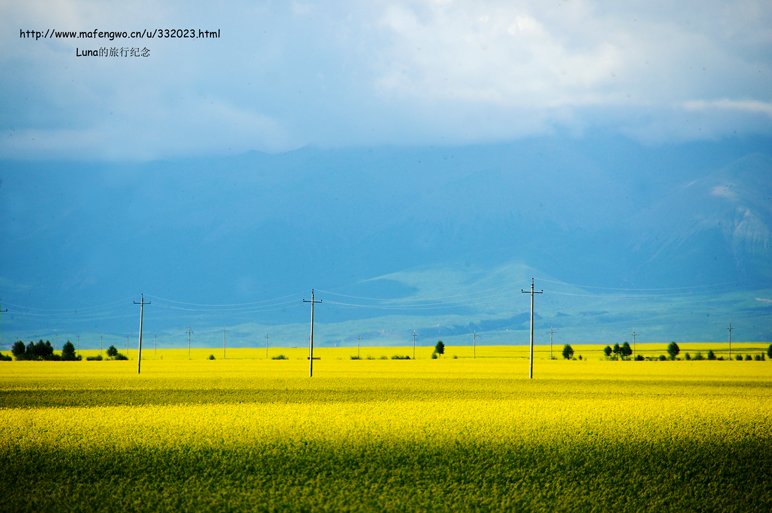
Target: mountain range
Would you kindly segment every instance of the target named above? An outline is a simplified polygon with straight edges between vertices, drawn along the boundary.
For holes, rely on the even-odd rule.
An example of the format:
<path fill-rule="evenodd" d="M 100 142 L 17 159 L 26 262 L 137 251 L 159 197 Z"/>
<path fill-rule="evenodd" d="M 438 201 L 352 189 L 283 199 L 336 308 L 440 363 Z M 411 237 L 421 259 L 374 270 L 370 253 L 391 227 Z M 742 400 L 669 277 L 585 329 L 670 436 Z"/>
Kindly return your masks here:
<path fill-rule="evenodd" d="M 486 343 L 527 343 L 529 300 L 521 291 L 536 277 L 538 330 L 560 327 L 562 340 L 615 342 L 637 327 L 655 340 L 724 340 L 723 324 L 733 320 L 746 340 L 772 340 L 772 159 L 763 141 L 718 152 L 711 144 L 678 149 L 641 147 L 625 140 L 590 143 L 547 138 L 492 146 L 334 149 L 307 148 L 275 155 L 252 152 L 238 156 L 138 163 L 38 162 L 0 162 L 0 301 L 10 310 L 2 318 L 3 338 L 80 334 L 92 344 L 100 332 L 116 339 L 136 331 L 138 313 L 131 302 L 144 292 L 156 305 L 146 308 L 147 322 L 170 344 L 182 344 L 181 334 L 190 324 L 199 327 L 199 344 L 212 343 L 222 326 L 231 326 L 235 344 L 252 345 L 269 330 L 292 345 L 302 344 L 309 313 L 302 302 L 315 287 L 328 303 L 318 310 L 320 344 L 352 344 L 359 332 L 371 343 L 406 344 L 412 331 L 462 344 L 471 332 L 482 332 Z"/>

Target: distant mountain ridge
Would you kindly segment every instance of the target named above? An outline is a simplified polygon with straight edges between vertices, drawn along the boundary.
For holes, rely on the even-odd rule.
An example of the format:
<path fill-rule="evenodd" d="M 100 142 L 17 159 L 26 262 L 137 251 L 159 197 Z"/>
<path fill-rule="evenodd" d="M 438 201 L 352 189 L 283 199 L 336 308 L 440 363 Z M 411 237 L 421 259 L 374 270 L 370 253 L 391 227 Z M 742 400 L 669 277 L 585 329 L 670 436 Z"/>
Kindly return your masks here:
<path fill-rule="evenodd" d="M 585 146 L 532 141 L 515 144 L 481 147 L 323 150 L 307 148 L 281 155 L 251 153 L 234 157 L 131 164 L 0 162 L 0 260 L 0 291 L 3 301 L 53 310 L 144 293 L 201 304 L 240 304 L 274 298 L 313 287 L 350 294 L 366 285 L 369 296 L 417 298 L 441 268 L 453 268 L 458 278 L 437 284 L 436 296 L 452 295 L 452 287 L 494 275 L 503 266 L 525 266 L 535 275 L 588 286 L 626 288 L 702 287 L 731 282 L 744 291 L 772 289 L 772 159 L 767 153 L 751 153 L 718 168 L 705 167 L 695 151 L 693 162 L 682 156 L 669 161 L 638 148 L 618 149 L 622 156 L 594 153 Z M 426 320 L 440 325 L 438 333 L 453 334 L 467 329 L 522 328 L 522 310 L 503 301 L 471 308 L 426 313 Z M 605 323 L 631 316 L 599 304 L 570 304 L 572 321 L 556 319 L 568 304 L 549 306 L 543 322 Z M 304 322 L 299 310 L 278 310 L 253 318 L 254 322 L 278 325 Z M 331 317 L 338 323 L 386 316 L 386 312 L 340 308 Z M 100 323 L 112 330 L 136 329 L 131 314 Z M 417 268 L 426 276 L 419 284 L 384 279 Z M 525 270 L 507 277 L 521 281 L 512 288 L 529 286 Z M 236 314 L 216 324 L 247 322 Z M 39 317 L 27 317 L 26 325 L 44 321 Z M 569 292 L 580 297 L 587 292 L 574 288 Z M 425 315 L 407 310 L 399 315 Z M 741 303 L 755 312 L 755 303 Z M 579 312 L 607 312 L 581 316 Z"/>

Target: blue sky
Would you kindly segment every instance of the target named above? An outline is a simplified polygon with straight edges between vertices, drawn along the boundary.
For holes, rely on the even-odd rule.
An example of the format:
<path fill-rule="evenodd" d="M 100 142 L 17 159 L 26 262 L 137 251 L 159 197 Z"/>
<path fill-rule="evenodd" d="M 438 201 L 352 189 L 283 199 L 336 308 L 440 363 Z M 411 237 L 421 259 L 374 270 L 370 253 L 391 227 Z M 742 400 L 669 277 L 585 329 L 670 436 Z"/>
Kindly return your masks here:
<path fill-rule="evenodd" d="M 603 2 L 572 0 L 561 2 L 368 1 L 308 2 L 101 2 L 65 1 L 0 2 L 0 89 L 0 159 L 136 160 L 241 153 L 250 150 L 281 152 L 312 144 L 320 147 L 481 144 L 554 134 L 580 138 L 591 130 L 620 134 L 649 145 L 772 133 L 772 5 L 764 1 Z M 220 29 L 221 39 L 80 40 L 19 38 L 19 30 L 129 31 L 158 28 Z M 76 58 L 76 48 L 148 47 L 148 58 Z"/>

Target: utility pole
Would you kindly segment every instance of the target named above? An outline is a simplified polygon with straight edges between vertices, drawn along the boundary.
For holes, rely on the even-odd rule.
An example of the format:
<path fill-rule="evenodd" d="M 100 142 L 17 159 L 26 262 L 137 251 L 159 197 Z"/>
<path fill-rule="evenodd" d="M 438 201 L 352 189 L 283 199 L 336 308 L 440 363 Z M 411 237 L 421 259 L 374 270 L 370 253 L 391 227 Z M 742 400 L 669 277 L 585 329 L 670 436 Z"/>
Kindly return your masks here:
<path fill-rule="evenodd" d="M 1 335 L 0 338 L 0 347 L 3 347 L 3 339 Z M 7 307 L 5 310 L 0 310 L 0 314 L 1 314 L 8 311 Z M 4 316 L 0 315 L 0 319 L 2 319 L 2 317 Z M 0 323 L 1 326 L 3 324 L 1 323 Z M 2 333 L 1 330 L 0 333 Z"/>
<path fill-rule="evenodd" d="M 534 338 L 534 294 L 543 294 L 543 290 L 539 292 L 535 292 L 534 287 L 534 279 L 532 278 L 531 288 L 530 292 L 521 289 L 521 293 L 530 293 L 531 297 L 531 310 L 530 341 L 530 356 L 529 375 L 529 379 L 533 379 L 533 360 Z"/>
<path fill-rule="evenodd" d="M 141 305 L 140 316 L 140 327 L 139 331 L 138 354 L 138 374 L 140 373 L 141 367 L 141 357 L 143 334 L 143 313 L 145 304 L 151 304 L 151 302 L 144 303 L 144 296 L 142 293 L 141 298 L 141 302 L 134 301 L 135 306 L 137 304 Z"/>
<path fill-rule="evenodd" d="M 415 357 L 416 343 L 416 339 L 417 335 L 415 331 L 412 333 L 414 343 L 413 346 L 413 360 L 415 360 L 416 356 Z"/>
<path fill-rule="evenodd" d="M 636 348 L 636 337 L 641 334 L 637 334 L 634 329 L 632 333 L 632 334 L 634 342 L 633 347 L 633 360 L 635 360 Z"/>
<path fill-rule="evenodd" d="M 223 359 L 227 358 L 226 357 L 226 328 L 223 328 Z"/>
<path fill-rule="evenodd" d="M 4 310 L 0 309 L 0 314 L 9 310 L 6 309 Z M 1 336 L 0 334 L 0 347 L 2 347 Z M 1 319 L 1 314 L 0 316 L 0 321 Z M 0 323 L 0 328 L 1 326 L 1 321 Z M 0 333 L 1 335 L 1 330 Z"/>
<path fill-rule="evenodd" d="M 476 331 L 474 331 L 473 334 L 473 359 L 476 359 Z"/>
<path fill-rule="evenodd" d="M 359 360 L 360 356 L 360 342 L 361 338 L 359 332 L 357 337 L 358 343 L 358 350 L 357 357 Z"/>
<path fill-rule="evenodd" d="M 312 307 L 311 314 L 311 328 L 309 342 L 309 362 L 310 366 L 309 371 L 309 377 L 313 377 L 313 362 L 314 358 L 313 355 L 314 333 L 314 305 L 317 303 L 322 303 L 323 300 L 315 301 L 314 296 L 314 289 L 312 289 L 312 298 L 310 301 L 303 299 L 303 302 L 310 303 Z"/>
<path fill-rule="evenodd" d="M 550 334 L 550 360 L 553 360 L 553 335 L 554 331 L 552 327 L 548 333 Z"/>
<path fill-rule="evenodd" d="M 268 334 L 265 336 L 266 340 L 266 360 L 268 359 L 269 355 L 268 351 L 269 349 L 269 336 Z"/>
<path fill-rule="evenodd" d="M 729 332 L 729 360 L 731 360 L 731 333 L 734 328 L 732 328 L 731 324 L 731 320 L 728 328 L 726 328 Z"/>
<path fill-rule="evenodd" d="M 189 324 L 189 328 L 187 332 L 188 333 L 189 345 L 189 358 L 190 360 L 191 352 L 191 334 L 193 333 Z"/>

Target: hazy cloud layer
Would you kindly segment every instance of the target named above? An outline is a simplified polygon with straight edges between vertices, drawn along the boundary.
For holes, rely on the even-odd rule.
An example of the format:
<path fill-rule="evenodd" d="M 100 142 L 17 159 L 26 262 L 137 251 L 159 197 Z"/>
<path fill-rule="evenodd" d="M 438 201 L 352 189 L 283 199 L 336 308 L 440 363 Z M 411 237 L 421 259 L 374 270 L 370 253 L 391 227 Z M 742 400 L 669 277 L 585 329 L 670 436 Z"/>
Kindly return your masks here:
<path fill-rule="evenodd" d="M 62 0 L 0 3 L 0 88 L 0 158 L 146 159 L 171 156 L 238 153 L 249 150 L 280 151 L 305 145 L 346 146 L 365 144 L 433 144 L 495 141 L 555 132 L 574 134 L 596 129 L 625 133 L 643 141 L 690 140 L 772 132 L 772 5 L 763 1 L 707 2 L 598 2 L 573 0 L 552 3 L 520 1 L 231 2 L 221 6 L 197 2 L 94 2 Z M 221 30 L 221 39 L 74 39 L 32 39 L 20 37 L 20 30 L 151 30 L 155 28 Z M 149 58 L 76 58 L 75 48 L 148 47 Z"/>

